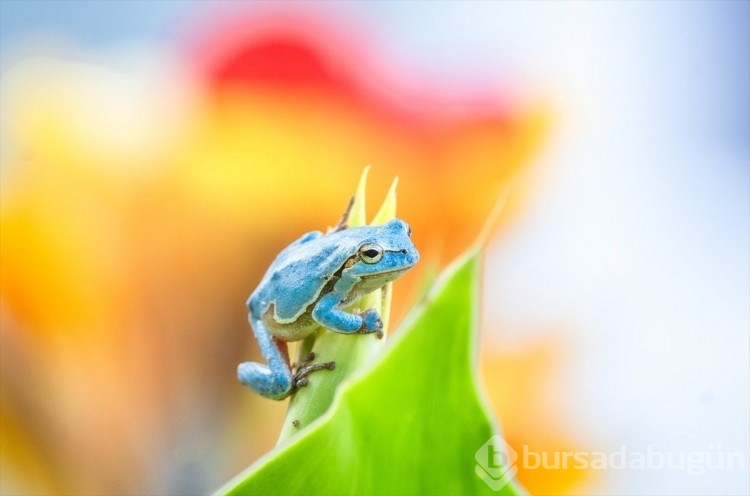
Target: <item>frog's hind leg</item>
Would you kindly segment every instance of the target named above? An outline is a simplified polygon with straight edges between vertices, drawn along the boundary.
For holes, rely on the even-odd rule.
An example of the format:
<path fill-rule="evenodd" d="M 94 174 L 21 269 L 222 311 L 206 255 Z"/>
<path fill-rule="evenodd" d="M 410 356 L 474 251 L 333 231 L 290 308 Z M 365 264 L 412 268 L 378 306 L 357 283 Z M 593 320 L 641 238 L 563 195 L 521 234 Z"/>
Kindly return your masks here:
<path fill-rule="evenodd" d="M 316 356 L 314 352 L 310 352 L 306 358 L 295 370 L 293 382 L 293 388 L 295 389 L 306 386 L 309 382 L 307 376 L 314 371 L 326 369 L 331 370 L 335 370 L 335 362 L 326 362 L 315 364 L 312 363 Z"/>
<path fill-rule="evenodd" d="M 264 358 L 268 365 L 252 362 L 245 362 L 240 364 L 237 370 L 238 378 L 246 387 L 263 396 L 272 399 L 281 400 L 291 394 L 294 384 L 294 378 L 291 372 L 286 343 L 273 338 L 262 320 L 250 318 L 250 322 Z"/>

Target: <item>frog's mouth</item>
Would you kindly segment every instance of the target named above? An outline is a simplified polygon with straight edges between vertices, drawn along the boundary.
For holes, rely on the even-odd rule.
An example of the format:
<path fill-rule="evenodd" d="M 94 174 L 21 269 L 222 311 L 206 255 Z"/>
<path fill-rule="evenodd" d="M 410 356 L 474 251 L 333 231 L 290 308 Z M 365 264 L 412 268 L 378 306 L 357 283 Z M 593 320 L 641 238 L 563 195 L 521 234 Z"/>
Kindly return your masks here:
<path fill-rule="evenodd" d="M 404 273 L 408 271 L 416 265 L 416 261 L 409 264 L 402 264 L 395 268 L 387 268 L 377 272 L 371 272 L 368 277 L 386 278 L 386 277 L 390 278 L 388 282 L 389 282 L 397 278 Z"/>
<path fill-rule="evenodd" d="M 376 274 L 372 274 L 368 277 L 361 280 L 355 285 L 354 291 L 368 293 L 382 287 L 400 277 L 404 273 L 409 270 L 411 266 L 407 267 L 400 267 L 396 269 L 380 272 Z"/>

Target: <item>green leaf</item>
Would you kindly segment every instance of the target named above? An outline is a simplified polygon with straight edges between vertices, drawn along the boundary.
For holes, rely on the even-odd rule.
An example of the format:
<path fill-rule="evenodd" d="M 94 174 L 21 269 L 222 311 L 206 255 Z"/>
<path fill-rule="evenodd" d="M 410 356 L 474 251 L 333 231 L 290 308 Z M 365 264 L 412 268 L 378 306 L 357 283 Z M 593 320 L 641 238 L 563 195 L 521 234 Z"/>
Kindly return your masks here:
<path fill-rule="evenodd" d="M 499 430 L 478 387 L 476 355 L 479 249 L 475 248 L 443 273 L 423 303 L 413 311 L 401 330 L 376 360 L 342 384 L 329 410 L 314 423 L 241 474 L 219 491 L 225 494 L 358 494 L 491 494 L 514 495 L 523 494 L 523 490 L 512 481 L 495 492 L 477 475 L 475 453 Z"/>

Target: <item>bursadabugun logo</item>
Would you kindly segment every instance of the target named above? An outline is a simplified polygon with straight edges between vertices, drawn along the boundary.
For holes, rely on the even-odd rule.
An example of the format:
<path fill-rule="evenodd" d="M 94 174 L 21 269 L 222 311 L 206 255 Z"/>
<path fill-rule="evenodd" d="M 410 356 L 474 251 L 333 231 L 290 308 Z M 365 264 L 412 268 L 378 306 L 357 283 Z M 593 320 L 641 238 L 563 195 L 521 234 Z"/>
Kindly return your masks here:
<path fill-rule="evenodd" d="M 518 470 L 515 464 L 518 458 L 517 452 L 510 447 L 500 435 L 493 435 L 475 454 L 476 463 L 475 472 L 493 491 L 498 491 L 512 480 Z"/>
<path fill-rule="evenodd" d="M 648 445 L 645 451 L 629 449 L 626 445 L 621 445 L 619 451 L 609 452 L 598 451 L 590 452 L 534 452 L 529 450 L 527 445 L 523 445 L 521 457 L 498 435 L 493 435 L 475 454 L 476 464 L 475 472 L 491 489 L 498 491 L 508 484 L 518 472 L 517 462 L 525 470 L 591 469 L 596 470 L 682 470 L 693 476 L 701 476 L 709 470 L 746 470 L 746 453 L 737 451 L 722 451 L 720 445 L 710 445 L 708 450 L 668 452 L 656 451 L 652 445 Z"/>

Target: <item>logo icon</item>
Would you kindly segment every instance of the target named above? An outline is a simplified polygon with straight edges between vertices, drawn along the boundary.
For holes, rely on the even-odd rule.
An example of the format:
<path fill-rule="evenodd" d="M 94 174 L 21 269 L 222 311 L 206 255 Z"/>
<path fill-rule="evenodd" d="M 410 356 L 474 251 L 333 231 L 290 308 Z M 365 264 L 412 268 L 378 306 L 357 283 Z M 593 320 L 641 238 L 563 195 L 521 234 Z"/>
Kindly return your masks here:
<path fill-rule="evenodd" d="M 516 451 L 508 445 L 502 437 L 498 435 L 493 435 L 475 454 L 475 459 L 477 462 L 475 469 L 476 474 L 494 491 L 498 491 L 513 479 L 519 469 L 515 464 L 518 458 Z"/>

